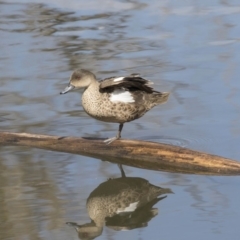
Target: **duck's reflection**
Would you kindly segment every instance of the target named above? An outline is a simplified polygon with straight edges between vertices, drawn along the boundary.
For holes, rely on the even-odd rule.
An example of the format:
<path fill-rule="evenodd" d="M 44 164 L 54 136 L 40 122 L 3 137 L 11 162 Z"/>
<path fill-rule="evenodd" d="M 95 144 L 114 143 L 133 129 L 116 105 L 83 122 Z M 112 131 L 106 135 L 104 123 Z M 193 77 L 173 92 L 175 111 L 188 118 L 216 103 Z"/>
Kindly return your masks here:
<path fill-rule="evenodd" d="M 119 165 L 121 172 L 121 178 L 110 179 L 100 184 L 89 196 L 87 200 L 87 210 L 92 222 L 81 225 L 71 222 L 67 222 L 67 224 L 74 227 L 78 233 L 79 239 L 93 239 L 100 235 L 101 235 L 104 225 L 115 230 L 128 230 L 147 226 L 147 224 L 152 218 L 158 214 L 158 209 L 153 207 L 157 202 L 167 197 L 166 196 L 158 197 L 163 194 L 172 193 L 171 189 L 163 188 L 150 184 L 146 179 L 135 177 L 126 177 L 121 165 Z"/>

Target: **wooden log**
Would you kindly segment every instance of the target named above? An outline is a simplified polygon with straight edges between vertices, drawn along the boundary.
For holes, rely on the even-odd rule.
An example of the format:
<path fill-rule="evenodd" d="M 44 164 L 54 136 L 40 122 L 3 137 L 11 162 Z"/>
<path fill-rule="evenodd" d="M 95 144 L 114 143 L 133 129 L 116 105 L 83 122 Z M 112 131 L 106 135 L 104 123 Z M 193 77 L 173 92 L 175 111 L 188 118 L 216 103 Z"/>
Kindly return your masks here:
<path fill-rule="evenodd" d="M 158 170 L 171 172 L 197 174 L 212 175 L 240 175 L 240 162 L 221 157 L 176 146 L 159 143 L 134 140 L 127 140 L 123 139 L 115 141 L 109 145 L 104 144 L 102 139 L 79 138 L 73 137 L 64 137 L 23 133 L 0 132 L 0 145 L 13 145 L 33 147 L 37 148 L 83 155 L 126 165 L 141 168 L 153 170 Z"/>

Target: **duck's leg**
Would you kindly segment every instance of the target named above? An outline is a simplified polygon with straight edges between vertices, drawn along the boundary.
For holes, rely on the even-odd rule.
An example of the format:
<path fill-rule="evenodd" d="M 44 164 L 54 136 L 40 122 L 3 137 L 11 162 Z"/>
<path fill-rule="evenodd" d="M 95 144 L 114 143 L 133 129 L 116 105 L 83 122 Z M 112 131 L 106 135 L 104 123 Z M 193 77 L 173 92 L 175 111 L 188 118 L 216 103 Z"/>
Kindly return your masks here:
<path fill-rule="evenodd" d="M 122 164 L 118 164 L 119 170 L 120 168 L 122 178 L 125 178 L 126 176 L 122 166 Z"/>
<path fill-rule="evenodd" d="M 124 124 L 122 123 L 120 123 L 118 132 L 116 136 L 108 139 L 104 140 L 104 143 L 109 144 L 116 140 L 121 138 L 121 132 Z"/>
<path fill-rule="evenodd" d="M 119 128 L 118 133 L 116 137 L 118 138 L 116 139 L 120 139 L 121 137 L 121 132 L 123 128 L 123 125 L 125 124 L 121 123 L 119 126 Z"/>

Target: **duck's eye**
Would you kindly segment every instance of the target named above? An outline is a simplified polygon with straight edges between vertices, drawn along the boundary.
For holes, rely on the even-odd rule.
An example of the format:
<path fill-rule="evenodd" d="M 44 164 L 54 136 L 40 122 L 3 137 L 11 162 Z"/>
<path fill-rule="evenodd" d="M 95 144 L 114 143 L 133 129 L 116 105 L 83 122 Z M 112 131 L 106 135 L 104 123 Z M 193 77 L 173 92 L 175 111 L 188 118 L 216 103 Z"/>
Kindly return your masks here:
<path fill-rule="evenodd" d="M 73 79 L 80 80 L 82 77 L 82 75 L 78 73 L 74 73 L 72 77 Z"/>

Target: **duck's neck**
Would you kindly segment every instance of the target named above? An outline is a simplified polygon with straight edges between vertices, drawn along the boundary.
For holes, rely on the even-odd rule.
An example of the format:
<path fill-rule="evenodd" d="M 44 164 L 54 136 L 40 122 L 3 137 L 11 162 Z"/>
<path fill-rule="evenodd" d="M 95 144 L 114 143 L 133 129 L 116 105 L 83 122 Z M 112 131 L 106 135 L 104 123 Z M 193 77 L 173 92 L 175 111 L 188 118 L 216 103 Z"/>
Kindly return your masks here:
<path fill-rule="evenodd" d="M 94 116 L 94 113 L 99 109 L 101 102 L 101 94 L 99 91 L 99 84 L 96 80 L 95 82 L 93 82 L 86 88 L 85 89 L 82 95 L 82 105 L 84 109 L 90 116 Z"/>
<path fill-rule="evenodd" d="M 90 95 L 99 93 L 99 82 L 95 80 L 92 80 L 90 84 L 86 87 L 85 86 L 84 93 L 85 94 L 90 94 Z"/>

